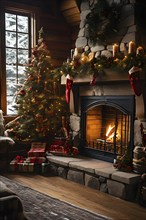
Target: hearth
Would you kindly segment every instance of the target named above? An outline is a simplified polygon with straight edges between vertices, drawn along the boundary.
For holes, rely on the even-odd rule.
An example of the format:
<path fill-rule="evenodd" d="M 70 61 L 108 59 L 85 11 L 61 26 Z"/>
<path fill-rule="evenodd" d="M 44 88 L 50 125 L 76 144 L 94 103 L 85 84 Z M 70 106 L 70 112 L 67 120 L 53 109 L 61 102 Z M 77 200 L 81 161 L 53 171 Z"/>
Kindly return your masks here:
<path fill-rule="evenodd" d="M 106 95 L 107 96 L 82 96 L 81 99 L 81 144 L 82 148 L 81 153 L 86 156 L 94 158 L 101 159 L 106 161 L 113 162 L 113 159 L 118 155 L 123 155 L 127 150 L 133 151 L 134 141 L 134 129 L 135 107 L 135 95 L 114 96 L 110 96 Z"/>

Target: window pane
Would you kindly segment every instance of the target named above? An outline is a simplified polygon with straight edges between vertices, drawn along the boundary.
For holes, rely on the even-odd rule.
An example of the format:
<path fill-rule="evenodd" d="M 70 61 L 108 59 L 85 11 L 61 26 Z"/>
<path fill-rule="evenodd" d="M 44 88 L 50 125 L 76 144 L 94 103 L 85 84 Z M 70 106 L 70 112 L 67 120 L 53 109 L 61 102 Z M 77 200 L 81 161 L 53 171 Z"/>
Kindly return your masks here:
<path fill-rule="evenodd" d="M 11 78 L 16 80 L 16 66 L 10 65 L 6 65 L 6 75 L 7 79 L 11 79 Z"/>
<path fill-rule="evenodd" d="M 25 72 L 25 67 L 21 66 L 19 66 L 18 69 L 18 75 L 19 73 L 18 78 L 18 82 L 19 84 L 23 84 L 26 77 Z"/>
<path fill-rule="evenodd" d="M 29 38 L 28 39 L 28 34 L 20 34 L 19 32 L 18 37 L 18 48 L 24 48 L 28 49 L 28 44 L 29 46 L 28 42 Z"/>
<path fill-rule="evenodd" d="M 16 49 L 12 49 L 6 48 L 6 63 L 9 64 L 16 64 Z"/>
<path fill-rule="evenodd" d="M 14 106 L 15 106 L 15 99 L 14 95 L 12 96 L 7 96 L 7 114 L 10 115 L 16 115 L 17 113 L 17 111 Z"/>
<path fill-rule="evenodd" d="M 7 95 L 7 114 L 16 114 L 16 113 L 13 107 L 12 106 L 14 105 L 16 90 L 17 92 L 17 86 L 16 71 L 16 66 L 8 65 L 6 67 L 6 79 Z"/>
<path fill-rule="evenodd" d="M 28 56 L 29 58 L 28 50 L 23 50 L 19 49 L 18 52 L 18 63 L 21 64 L 27 64 L 28 62 Z"/>
<path fill-rule="evenodd" d="M 5 13 L 5 24 L 6 30 L 12 31 L 16 31 L 16 15 L 8 13 Z"/>
<path fill-rule="evenodd" d="M 28 17 L 24 16 L 17 16 L 18 22 L 17 20 L 18 24 L 18 28 L 17 31 L 19 32 L 23 32 L 28 33 Z"/>
<path fill-rule="evenodd" d="M 6 31 L 6 47 L 16 47 L 16 34 L 17 33 L 13 32 Z"/>

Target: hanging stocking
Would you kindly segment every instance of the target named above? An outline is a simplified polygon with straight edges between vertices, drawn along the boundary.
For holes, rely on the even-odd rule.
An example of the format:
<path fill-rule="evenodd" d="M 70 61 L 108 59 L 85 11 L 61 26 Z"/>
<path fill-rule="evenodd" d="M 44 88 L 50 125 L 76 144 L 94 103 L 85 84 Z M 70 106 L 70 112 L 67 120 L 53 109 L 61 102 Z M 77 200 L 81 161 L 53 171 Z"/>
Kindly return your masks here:
<path fill-rule="evenodd" d="M 129 71 L 129 80 L 132 88 L 135 94 L 135 95 L 140 96 L 142 93 L 142 88 L 140 80 L 140 76 L 141 68 L 133 66 Z"/>
<path fill-rule="evenodd" d="M 96 85 L 96 78 L 95 74 L 93 74 L 92 79 L 90 82 L 91 87 L 92 86 Z"/>
<path fill-rule="evenodd" d="M 68 75 L 70 74 L 67 75 L 66 86 L 66 101 L 69 105 L 70 99 L 70 91 L 73 83 L 73 79 Z"/>

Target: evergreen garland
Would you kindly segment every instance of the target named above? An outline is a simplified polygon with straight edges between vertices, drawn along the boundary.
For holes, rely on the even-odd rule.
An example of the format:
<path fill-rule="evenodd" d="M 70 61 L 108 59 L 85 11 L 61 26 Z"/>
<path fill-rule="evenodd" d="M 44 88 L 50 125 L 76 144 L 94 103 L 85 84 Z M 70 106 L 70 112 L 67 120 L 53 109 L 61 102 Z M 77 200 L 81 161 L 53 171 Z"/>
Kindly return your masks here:
<path fill-rule="evenodd" d="M 106 58 L 108 57 L 102 56 L 98 56 L 100 57 L 95 58 L 89 62 L 83 63 L 85 64 L 80 64 L 77 66 L 74 65 L 74 61 L 68 62 L 64 62 L 62 66 L 56 69 L 55 70 L 56 74 L 63 75 L 67 76 L 69 74 L 72 78 L 78 77 L 82 78 L 86 76 L 91 76 L 94 74 L 103 73 L 104 75 L 104 70 L 106 69 L 110 69 L 116 71 L 127 72 L 134 66 L 141 68 L 144 71 L 142 72 L 146 72 L 146 55 L 145 53 L 143 54 L 138 54 L 140 55 L 132 54 L 127 54 L 127 56 L 121 55 L 121 56 L 116 58 L 112 57 Z"/>

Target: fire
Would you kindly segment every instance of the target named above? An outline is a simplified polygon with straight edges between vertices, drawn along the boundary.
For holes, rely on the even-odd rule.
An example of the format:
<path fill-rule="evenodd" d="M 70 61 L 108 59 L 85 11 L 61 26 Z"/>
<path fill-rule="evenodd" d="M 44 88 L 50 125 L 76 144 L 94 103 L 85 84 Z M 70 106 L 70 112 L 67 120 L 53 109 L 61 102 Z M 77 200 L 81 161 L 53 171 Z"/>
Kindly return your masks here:
<path fill-rule="evenodd" d="M 113 138 L 115 134 L 115 126 L 112 126 L 110 124 L 106 133 L 107 140 L 109 140 Z"/>

